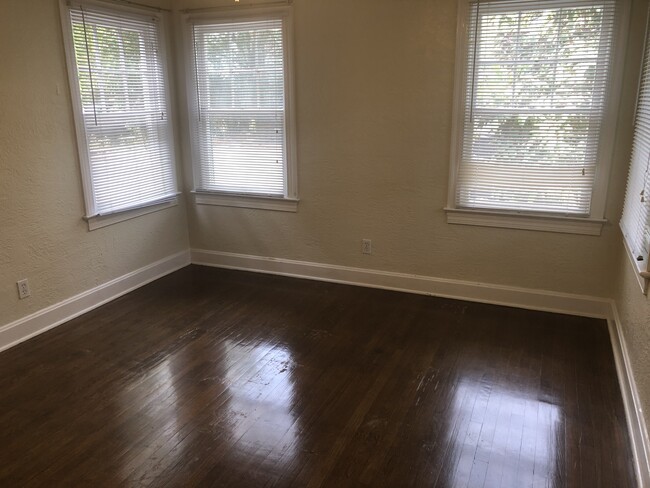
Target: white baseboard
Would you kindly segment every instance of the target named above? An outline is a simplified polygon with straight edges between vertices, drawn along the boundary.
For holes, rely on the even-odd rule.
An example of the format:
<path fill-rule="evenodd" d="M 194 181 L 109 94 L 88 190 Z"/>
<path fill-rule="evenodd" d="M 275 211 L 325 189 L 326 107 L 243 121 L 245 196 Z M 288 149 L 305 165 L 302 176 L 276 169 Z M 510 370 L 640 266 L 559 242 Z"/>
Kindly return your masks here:
<path fill-rule="evenodd" d="M 53 305 L 20 319 L 0 327 L 0 352 L 76 317 L 163 276 L 190 264 L 190 251 L 183 251 L 155 262 Z"/>
<path fill-rule="evenodd" d="M 537 310 L 599 318 L 609 318 L 611 313 L 610 300 L 602 298 L 540 290 L 447 279 L 413 274 L 408 274 L 309 262 L 223 252 L 193 249 L 191 253 L 193 264 L 243 270 L 348 284 L 399 291 Z"/>
<path fill-rule="evenodd" d="M 639 488 L 650 488 L 650 441 L 646 424 L 637 389 L 625 339 L 622 330 L 622 324 L 614 301 L 611 301 L 611 317 L 608 321 L 610 335 L 619 382 L 629 431 L 631 439 L 637 477 Z"/>

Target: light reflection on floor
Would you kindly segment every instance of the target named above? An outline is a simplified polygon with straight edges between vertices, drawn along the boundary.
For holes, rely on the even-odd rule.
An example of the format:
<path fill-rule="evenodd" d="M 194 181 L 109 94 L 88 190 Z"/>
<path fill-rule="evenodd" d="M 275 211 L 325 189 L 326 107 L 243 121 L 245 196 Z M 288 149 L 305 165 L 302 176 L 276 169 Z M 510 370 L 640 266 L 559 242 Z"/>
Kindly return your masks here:
<path fill-rule="evenodd" d="M 227 427 L 231 431 L 235 450 L 247 459 L 254 455 L 261 461 L 273 452 L 274 458 L 281 458 L 288 462 L 296 455 L 298 426 L 297 419 L 293 411 L 295 391 L 292 375 L 295 364 L 289 349 L 281 345 L 257 344 L 238 344 L 228 341 L 226 345 L 226 378 L 229 389 L 230 397 L 228 402 Z"/>
<path fill-rule="evenodd" d="M 207 418 L 203 426 L 189 431 L 186 427 L 196 412 L 195 407 L 185 394 L 179 394 L 175 380 L 187 362 L 183 354 L 167 357 L 148 372 L 145 382 L 140 382 L 131 389 L 122 390 L 117 397 L 117 404 L 126 407 L 142 396 L 142 387 L 153 393 L 147 408 L 147 418 L 165 419 L 154 428 L 162 437 L 154 437 L 154 442 L 163 438 L 174 446 L 162 459 L 155 460 L 161 447 L 157 442 L 141 447 L 140 457 L 151 457 L 150 473 L 134 472 L 132 464 L 119 462 L 124 479 L 153 479 L 166 467 L 178 462 L 185 463 L 186 448 L 202 434 L 231 439 L 231 447 L 227 453 L 213 453 L 213 458 L 223 455 L 232 456 L 243 462 L 291 463 L 299 448 L 298 435 L 299 424 L 293 411 L 295 396 L 292 374 L 295 366 L 290 350 L 281 345 L 261 343 L 249 344 L 228 340 L 220 345 L 218 353 L 224 360 L 213 363 L 218 367 L 214 375 L 203 380 L 220 382 L 226 389 L 217 397 L 204 399 L 214 408 L 212 418 L 219 421 L 212 423 Z M 125 438 L 139 435 L 137 429 L 125 431 Z M 200 389 L 200 379 L 195 386 Z"/>
<path fill-rule="evenodd" d="M 449 486 L 468 482 L 474 474 L 480 479 L 485 478 L 487 483 L 491 481 L 496 486 L 514 486 L 521 473 L 534 473 L 535 482 L 551 481 L 557 473 L 557 439 L 563 437 L 562 410 L 558 406 L 538 399 L 524 391 L 511 390 L 483 381 L 461 379 L 456 388 L 453 400 L 451 421 L 447 430 L 447 439 L 450 444 L 451 455 L 448 473 Z M 472 471 L 483 470 L 480 475 Z"/>
<path fill-rule="evenodd" d="M 153 457 L 161 446 L 160 439 L 170 440 L 175 434 L 180 431 L 187 421 L 188 414 L 183 408 L 183 397 L 178 393 L 176 383 L 177 373 L 174 369 L 175 363 L 173 355 L 163 360 L 148 372 L 145 381 L 136 380 L 133 388 L 120 391 L 117 397 L 117 404 L 127 409 L 135 401 L 143 402 L 142 396 L 144 390 L 151 393 L 146 397 L 146 408 L 142 410 L 144 416 L 141 420 L 143 425 L 147 425 L 151 419 L 161 419 L 156 425 L 155 430 L 161 437 L 155 436 L 151 440 L 140 445 L 135 459 L 145 458 L 149 456 Z M 127 455 L 124 459 L 120 459 L 118 463 L 123 479 L 133 480 L 134 476 L 139 476 L 139 481 L 144 483 L 144 479 L 155 479 L 157 471 L 162 469 L 184 454 L 184 447 L 183 443 L 177 443 L 175 455 L 157 463 L 156 469 L 149 473 L 139 473 L 134 475 L 134 464 L 130 462 L 131 457 Z M 125 438 L 133 437 L 132 442 L 137 442 L 144 431 L 137 428 L 130 430 L 123 424 Z"/>

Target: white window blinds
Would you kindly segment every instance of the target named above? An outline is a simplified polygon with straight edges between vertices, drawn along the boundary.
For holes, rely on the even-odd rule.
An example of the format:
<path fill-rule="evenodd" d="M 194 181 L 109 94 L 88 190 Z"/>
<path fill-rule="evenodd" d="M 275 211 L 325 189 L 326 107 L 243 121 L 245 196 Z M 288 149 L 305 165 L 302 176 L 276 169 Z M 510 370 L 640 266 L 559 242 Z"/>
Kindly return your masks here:
<path fill-rule="evenodd" d="M 628 246 L 637 262 L 640 268 L 647 269 L 648 250 L 650 243 L 650 177 L 649 173 L 650 169 L 650 43 L 647 38 L 642 68 L 641 81 L 638 97 L 634 129 L 633 145 L 626 192 L 624 209 L 621 222 L 621 227 Z"/>
<path fill-rule="evenodd" d="M 601 129 L 607 96 L 616 13 L 614 0 L 541 1 L 493 1 L 470 2 L 464 109 L 462 120 L 462 140 L 456 178 L 456 207 L 568 214 L 578 216 L 589 216 L 595 175 L 597 170 Z"/>
<path fill-rule="evenodd" d="M 69 13 L 81 115 L 77 125 L 84 129 L 79 133 L 82 164 L 86 164 L 85 172 L 88 216 L 103 215 L 164 201 L 176 196 L 171 129 L 163 68 L 161 59 L 160 32 L 157 18 L 72 4 L 69 8 Z"/>
<path fill-rule="evenodd" d="M 211 24 L 196 24 L 192 26 L 195 56 L 196 112 L 192 134 L 196 153 L 197 164 L 195 185 L 198 190 L 274 196 L 282 197 L 287 195 L 287 163 L 285 105 L 285 39 L 282 19 L 242 21 Z"/>

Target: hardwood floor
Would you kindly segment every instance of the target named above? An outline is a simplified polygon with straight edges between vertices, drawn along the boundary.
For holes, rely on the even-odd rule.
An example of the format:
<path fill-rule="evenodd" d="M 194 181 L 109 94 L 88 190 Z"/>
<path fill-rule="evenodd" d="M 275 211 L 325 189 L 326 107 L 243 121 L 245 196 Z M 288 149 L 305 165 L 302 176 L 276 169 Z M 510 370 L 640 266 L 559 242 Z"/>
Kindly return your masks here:
<path fill-rule="evenodd" d="M 340 285 L 191 266 L 166 277 L 27 342 L 0 354 L 0 486 L 203 486 L 390 487 L 413 486 L 450 487 L 635 487 L 632 455 L 605 321 Z"/>

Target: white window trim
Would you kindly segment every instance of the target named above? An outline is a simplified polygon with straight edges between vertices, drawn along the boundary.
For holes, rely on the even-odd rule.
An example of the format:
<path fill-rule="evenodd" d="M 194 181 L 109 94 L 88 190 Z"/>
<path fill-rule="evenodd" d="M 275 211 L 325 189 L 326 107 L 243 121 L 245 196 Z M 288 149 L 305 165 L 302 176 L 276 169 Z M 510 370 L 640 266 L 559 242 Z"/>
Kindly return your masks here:
<path fill-rule="evenodd" d="M 193 191 L 195 204 L 225 206 L 295 212 L 299 201 L 298 192 L 298 183 L 294 81 L 294 59 L 293 10 L 291 5 L 273 6 L 246 6 L 237 7 L 218 7 L 185 12 L 182 19 L 184 28 L 184 47 L 185 59 L 190 61 L 185 67 L 187 103 L 189 115 L 189 131 L 187 135 L 190 145 L 193 179 Z M 284 63 L 286 146 L 286 172 L 285 195 L 281 197 L 271 197 L 267 195 L 248 194 L 244 195 L 224 192 L 197 191 L 199 170 L 199 150 L 197 142 L 190 134 L 198 118 L 196 82 L 195 78 L 192 24 L 210 24 L 218 22 L 233 22 L 263 20 L 271 18 L 283 19 L 284 53 Z"/>
<path fill-rule="evenodd" d="M 267 197 L 254 195 L 234 194 L 226 194 L 218 192 L 192 192 L 194 195 L 194 202 L 198 205 L 208 205 L 234 207 L 291 212 L 297 212 L 299 200 L 285 197 Z"/>
<path fill-rule="evenodd" d="M 173 199 L 146 205 L 131 209 L 121 211 L 117 213 L 103 215 L 99 215 L 91 217 L 84 217 L 88 225 L 89 230 L 94 230 L 115 224 L 121 222 L 169 208 L 173 207 L 178 205 L 178 198 Z"/>
<path fill-rule="evenodd" d="M 607 221 L 603 219 L 598 219 L 542 214 L 535 214 L 512 212 L 503 212 L 488 210 L 460 209 L 455 208 L 444 208 L 447 215 L 447 222 L 451 224 L 474 225 L 478 226 L 554 232 L 599 236 L 603 226 Z"/>
<path fill-rule="evenodd" d="M 647 296 L 650 282 L 650 253 L 645 253 L 642 260 L 637 259 L 638 255 L 634 254 L 628 242 L 626 231 L 623 224 L 622 218 L 619 222 L 619 227 L 621 231 L 621 235 L 625 251 L 632 266 L 638 284 L 639 284 L 642 294 Z M 639 95 L 640 97 L 643 78 L 643 69 L 647 47 L 650 24 L 650 10 L 648 10 L 646 21 L 646 27 L 644 33 L 644 37 L 643 54 L 641 58 L 640 69 L 637 85 L 636 96 L 636 101 L 634 111 L 634 116 L 633 133 L 636 128 L 636 117 L 639 106 Z M 626 196 L 627 194 L 627 182 L 626 184 Z M 632 164 L 631 159 L 628 166 Z M 625 199 L 624 204 L 628 203 Z"/>
<path fill-rule="evenodd" d="M 89 231 L 104 227 L 178 205 L 178 200 L 176 196 L 157 202 L 149 203 L 125 209 L 106 215 L 98 215 L 94 210 L 93 193 L 86 133 L 83 121 L 83 114 L 72 34 L 72 27 L 68 10 L 70 4 L 90 5 L 111 14 L 122 12 L 133 15 L 157 18 L 160 32 L 160 57 L 165 83 L 165 91 L 167 110 L 169 117 L 169 136 L 171 140 L 175 140 L 173 127 L 174 111 L 172 106 L 169 79 L 167 46 L 168 40 L 162 11 L 157 9 L 118 4 L 114 2 L 99 0 L 59 0 L 59 6 L 68 75 L 74 119 L 86 214 L 81 218 L 87 222 Z M 170 145 L 172 164 L 172 172 L 178 195 L 179 194 L 174 143 Z"/>
<path fill-rule="evenodd" d="M 629 20 L 630 0 L 621 0 L 619 4 L 619 20 L 614 36 L 610 85 L 601 131 L 598 153 L 600 161 L 596 166 L 596 171 L 592 193 L 590 215 L 583 217 L 568 216 L 554 213 L 493 211 L 482 209 L 461 208 L 456 206 L 457 178 L 463 139 L 463 119 L 465 108 L 465 93 L 467 73 L 469 14 L 470 16 L 470 0 L 458 0 L 456 47 L 452 124 L 452 137 L 450 149 L 450 164 L 447 205 L 444 209 L 447 216 L 447 223 L 555 232 L 575 234 L 600 235 L 603 225 L 607 222 L 605 215 L 607 192 L 615 142 L 619 104 L 622 91 L 622 80 Z"/>

